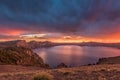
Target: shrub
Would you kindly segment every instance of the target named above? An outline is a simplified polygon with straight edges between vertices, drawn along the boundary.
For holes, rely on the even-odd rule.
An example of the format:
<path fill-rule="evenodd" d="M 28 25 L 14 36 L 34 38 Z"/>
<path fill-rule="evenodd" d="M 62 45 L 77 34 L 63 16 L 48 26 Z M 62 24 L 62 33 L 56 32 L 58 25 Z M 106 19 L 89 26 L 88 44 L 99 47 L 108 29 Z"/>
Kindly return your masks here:
<path fill-rule="evenodd" d="M 64 72 L 63 75 L 67 76 L 68 75 L 72 73 L 70 72 Z"/>
<path fill-rule="evenodd" d="M 53 76 L 51 74 L 47 73 L 43 72 L 45 73 L 41 72 L 43 73 L 39 73 L 33 76 L 32 80 L 53 80 Z"/>
<path fill-rule="evenodd" d="M 98 79 L 99 80 L 108 80 L 103 76 L 99 76 Z"/>

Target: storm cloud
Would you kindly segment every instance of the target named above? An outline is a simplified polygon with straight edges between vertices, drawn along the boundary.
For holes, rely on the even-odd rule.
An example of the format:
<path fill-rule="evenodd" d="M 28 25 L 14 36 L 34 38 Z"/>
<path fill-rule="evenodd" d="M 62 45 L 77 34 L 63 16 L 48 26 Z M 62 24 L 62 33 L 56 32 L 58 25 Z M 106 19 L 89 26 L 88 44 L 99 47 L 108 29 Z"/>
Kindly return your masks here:
<path fill-rule="evenodd" d="M 89 37 L 95 37 L 108 35 L 118 33 L 120 30 L 120 0 L 0 0 L 0 28 L 16 29 L 24 30 L 26 32 L 21 34 L 40 32 L 47 32 L 51 33 L 54 32 L 66 34 L 71 35 L 77 35 Z M 1 35 L 2 33 L 2 31 L 0 31 Z"/>

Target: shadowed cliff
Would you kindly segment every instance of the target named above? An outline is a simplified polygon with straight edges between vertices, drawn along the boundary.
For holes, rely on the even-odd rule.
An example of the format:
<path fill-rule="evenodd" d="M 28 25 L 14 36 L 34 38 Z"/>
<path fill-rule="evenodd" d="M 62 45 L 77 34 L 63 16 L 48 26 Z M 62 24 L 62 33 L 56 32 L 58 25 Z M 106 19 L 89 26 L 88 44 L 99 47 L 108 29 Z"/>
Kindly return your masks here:
<path fill-rule="evenodd" d="M 37 54 L 33 53 L 33 51 L 31 49 L 22 47 L 9 47 L 1 49 L 0 50 L 0 64 L 8 64 L 19 65 L 34 66 L 46 67 L 46 63 L 45 65 L 43 61 L 42 59 L 43 58 L 40 58 Z"/>

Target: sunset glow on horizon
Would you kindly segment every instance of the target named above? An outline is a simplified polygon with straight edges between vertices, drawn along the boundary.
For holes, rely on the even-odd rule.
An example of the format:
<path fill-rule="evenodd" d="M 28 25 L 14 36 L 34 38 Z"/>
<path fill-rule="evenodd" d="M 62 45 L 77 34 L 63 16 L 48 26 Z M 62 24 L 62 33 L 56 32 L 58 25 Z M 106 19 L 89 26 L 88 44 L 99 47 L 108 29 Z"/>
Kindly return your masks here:
<path fill-rule="evenodd" d="M 27 42 L 32 41 L 48 41 L 58 43 L 74 43 L 89 42 L 95 42 L 110 43 L 115 43 L 120 42 L 120 37 L 118 33 L 116 34 L 111 34 L 111 36 L 104 36 L 103 38 L 103 36 L 99 38 L 84 37 L 82 36 L 69 35 L 59 34 L 61 35 L 56 35 L 56 36 L 51 33 L 52 34 L 48 33 L 43 33 L 39 34 L 41 33 L 37 34 L 25 34 L 27 35 L 23 34 L 19 34 L 22 32 L 18 31 L 19 32 L 12 30 L 14 31 L 8 32 L 7 31 L 6 38 L 5 36 L 2 40 L 1 38 L 0 41 L 4 41 L 17 40 L 26 40 Z"/>
<path fill-rule="evenodd" d="M 72 1 L 66 0 L 37 0 L 31 1 L 27 0 L 21 1 L 22 0 L 17 1 L 15 0 L 9 1 L 1 0 L 0 3 L 0 41 L 20 40 L 33 41 L 33 40 L 38 41 L 48 41 L 60 43 L 71 43 L 90 42 L 94 42 L 113 43 L 120 42 L 120 0 L 70 0 Z"/>

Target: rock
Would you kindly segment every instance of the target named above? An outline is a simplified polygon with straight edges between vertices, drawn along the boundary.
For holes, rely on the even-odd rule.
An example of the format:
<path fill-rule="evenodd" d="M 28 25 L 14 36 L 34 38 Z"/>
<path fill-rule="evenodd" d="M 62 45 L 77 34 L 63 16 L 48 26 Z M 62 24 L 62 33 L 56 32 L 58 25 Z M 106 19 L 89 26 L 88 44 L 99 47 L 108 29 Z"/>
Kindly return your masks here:
<path fill-rule="evenodd" d="M 104 58 L 100 58 L 97 64 L 120 64 L 120 56 L 116 56 L 118 57 L 114 57 Z"/>
<path fill-rule="evenodd" d="M 44 64 L 44 63 L 41 57 L 40 57 L 35 53 L 33 53 L 33 51 L 31 49 L 23 47 L 7 47 L 9 48 L 4 48 L 0 50 L 0 64 L 4 64 L 5 66 L 5 64 L 10 65 L 8 64 L 19 65 L 32 66 L 36 66 L 45 67 L 45 68 L 48 67 L 48 64 L 46 67 L 46 64 Z"/>
<path fill-rule="evenodd" d="M 62 63 L 61 62 L 58 66 L 57 64 L 57 68 L 67 68 L 68 66 L 66 64 Z"/>

